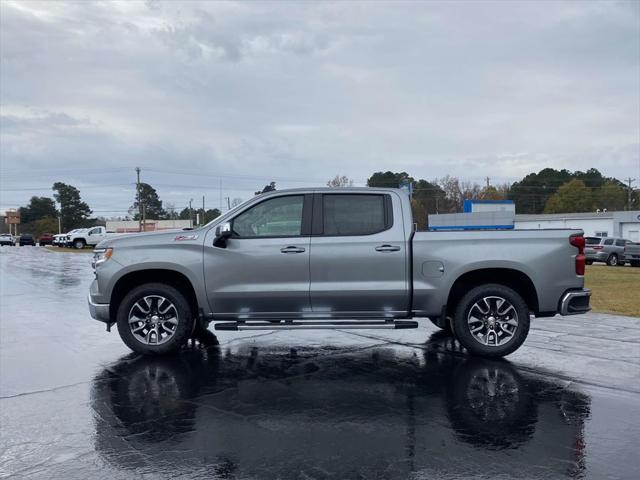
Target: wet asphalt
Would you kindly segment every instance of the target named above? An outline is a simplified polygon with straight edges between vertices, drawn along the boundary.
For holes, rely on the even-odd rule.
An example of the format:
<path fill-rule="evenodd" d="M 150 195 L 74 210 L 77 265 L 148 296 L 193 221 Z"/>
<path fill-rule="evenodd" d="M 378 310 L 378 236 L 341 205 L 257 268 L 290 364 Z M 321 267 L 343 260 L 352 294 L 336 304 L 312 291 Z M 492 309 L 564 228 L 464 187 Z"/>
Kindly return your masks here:
<path fill-rule="evenodd" d="M 117 336 L 89 317 L 85 298 L 92 278 L 88 254 L 50 252 L 40 247 L 1 247 L 0 252 L 0 477 L 82 479 L 173 478 L 384 479 L 638 478 L 640 462 L 640 318 L 598 314 L 534 320 L 526 345 L 503 362 L 469 358 L 457 344 L 425 320 L 418 330 L 380 331 L 219 332 L 203 345 L 191 345 L 176 357 L 148 358 L 130 353 Z"/>

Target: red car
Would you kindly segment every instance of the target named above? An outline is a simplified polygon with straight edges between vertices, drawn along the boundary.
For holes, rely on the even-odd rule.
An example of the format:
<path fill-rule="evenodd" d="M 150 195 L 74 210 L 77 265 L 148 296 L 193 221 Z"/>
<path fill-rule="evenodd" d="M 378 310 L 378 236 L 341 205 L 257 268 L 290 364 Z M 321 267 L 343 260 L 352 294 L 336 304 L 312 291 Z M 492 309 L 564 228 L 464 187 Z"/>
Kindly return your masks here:
<path fill-rule="evenodd" d="M 52 245 L 53 239 L 53 234 L 47 233 L 45 233 L 40 236 L 38 241 L 40 245 Z"/>

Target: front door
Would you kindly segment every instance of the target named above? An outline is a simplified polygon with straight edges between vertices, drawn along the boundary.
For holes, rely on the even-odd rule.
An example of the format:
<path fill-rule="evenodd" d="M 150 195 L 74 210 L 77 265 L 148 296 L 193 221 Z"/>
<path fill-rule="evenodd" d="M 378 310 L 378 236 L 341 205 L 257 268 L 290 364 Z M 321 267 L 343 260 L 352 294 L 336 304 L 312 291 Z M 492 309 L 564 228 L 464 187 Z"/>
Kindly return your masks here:
<path fill-rule="evenodd" d="M 232 221 L 232 236 L 228 239 L 224 248 L 213 245 L 215 232 L 210 231 L 205 242 L 204 253 L 205 283 L 210 306 L 216 318 L 289 318 L 298 317 L 310 311 L 309 288 L 309 272 L 310 242 L 309 231 L 312 195 L 284 195 L 269 198 L 239 213 Z"/>
<path fill-rule="evenodd" d="M 409 293 L 407 256 L 404 226 L 400 202 L 392 202 L 391 194 L 348 193 L 317 194 L 314 200 L 310 271 L 312 311 L 316 314 L 329 317 L 394 317 L 406 315 L 409 307 Z"/>

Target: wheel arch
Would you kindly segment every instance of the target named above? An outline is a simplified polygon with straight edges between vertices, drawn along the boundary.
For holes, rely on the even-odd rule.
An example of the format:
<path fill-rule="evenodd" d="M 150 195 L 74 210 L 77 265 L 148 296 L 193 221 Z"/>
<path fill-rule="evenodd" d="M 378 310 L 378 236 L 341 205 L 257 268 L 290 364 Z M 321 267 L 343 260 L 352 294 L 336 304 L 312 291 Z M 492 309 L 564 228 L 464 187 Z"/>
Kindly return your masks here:
<path fill-rule="evenodd" d="M 530 277 L 522 271 L 509 268 L 483 268 L 466 272 L 458 277 L 452 285 L 448 296 L 446 305 L 447 313 L 451 313 L 455 310 L 456 306 L 465 293 L 477 286 L 490 283 L 503 285 L 516 291 L 524 300 L 530 311 L 536 314 L 539 312 L 539 305 L 538 294 L 534 284 Z"/>
<path fill-rule="evenodd" d="M 117 311 L 122 300 L 129 291 L 138 286 L 147 283 L 161 283 L 169 285 L 175 288 L 185 296 L 192 310 L 192 315 L 197 316 L 199 311 L 199 305 L 196 293 L 192 282 L 186 275 L 176 270 L 163 268 L 148 269 L 131 271 L 118 278 L 113 287 L 111 292 L 109 312 L 110 319 L 115 323 L 117 316 Z"/>

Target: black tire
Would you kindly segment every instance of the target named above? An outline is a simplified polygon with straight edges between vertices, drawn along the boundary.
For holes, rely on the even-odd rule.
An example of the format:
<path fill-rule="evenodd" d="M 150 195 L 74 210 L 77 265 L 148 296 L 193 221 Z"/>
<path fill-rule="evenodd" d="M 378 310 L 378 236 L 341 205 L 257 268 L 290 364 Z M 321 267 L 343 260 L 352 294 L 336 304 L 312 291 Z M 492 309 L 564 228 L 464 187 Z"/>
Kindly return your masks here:
<path fill-rule="evenodd" d="M 528 307 L 522 297 L 512 289 L 500 284 L 486 284 L 474 288 L 464 295 L 457 306 L 453 322 L 454 334 L 459 342 L 465 347 L 470 354 L 486 357 L 501 357 L 513 353 L 524 341 L 528 334 L 530 324 Z M 517 324 L 510 339 L 502 344 L 494 345 L 484 345 L 477 337 L 471 333 L 467 318 L 474 305 L 485 297 L 500 297 L 511 304 L 517 316 Z M 497 323 L 494 331 L 492 324 L 490 334 L 497 340 L 500 333 L 501 327 Z M 485 321 L 485 329 L 490 328 Z M 489 323 L 492 317 L 488 319 Z"/>
<path fill-rule="evenodd" d="M 430 317 L 431 322 L 437 327 L 444 331 L 445 332 L 450 334 L 452 333 L 450 317 L 445 317 L 444 319 L 441 317 Z"/>
<path fill-rule="evenodd" d="M 640 261 L 632 261 L 631 260 L 630 265 L 633 267 L 640 267 Z"/>
<path fill-rule="evenodd" d="M 77 249 L 84 249 L 86 245 L 85 241 L 81 239 L 80 239 L 73 241 L 73 247 Z"/>
<path fill-rule="evenodd" d="M 593 263 L 593 261 L 588 260 L 584 262 L 587 264 L 585 265 L 592 265 Z"/>
<path fill-rule="evenodd" d="M 617 266 L 619 263 L 618 255 L 616 254 L 611 254 L 608 258 L 606 262 L 607 265 L 610 266 Z"/>
<path fill-rule="evenodd" d="M 148 283 L 135 288 L 125 296 L 118 307 L 117 320 L 118 332 L 125 344 L 132 350 L 140 354 L 151 355 L 171 354 L 177 351 L 189 340 L 194 328 L 194 318 L 189 303 L 183 294 L 172 286 L 161 283 Z M 137 338 L 131 330 L 129 322 L 129 313 L 137 302 L 148 296 L 160 296 L 172 303 L 176 311 L 177 324 L 170 338 L 163 343 L 155 344 L 146 344 Z"/>

